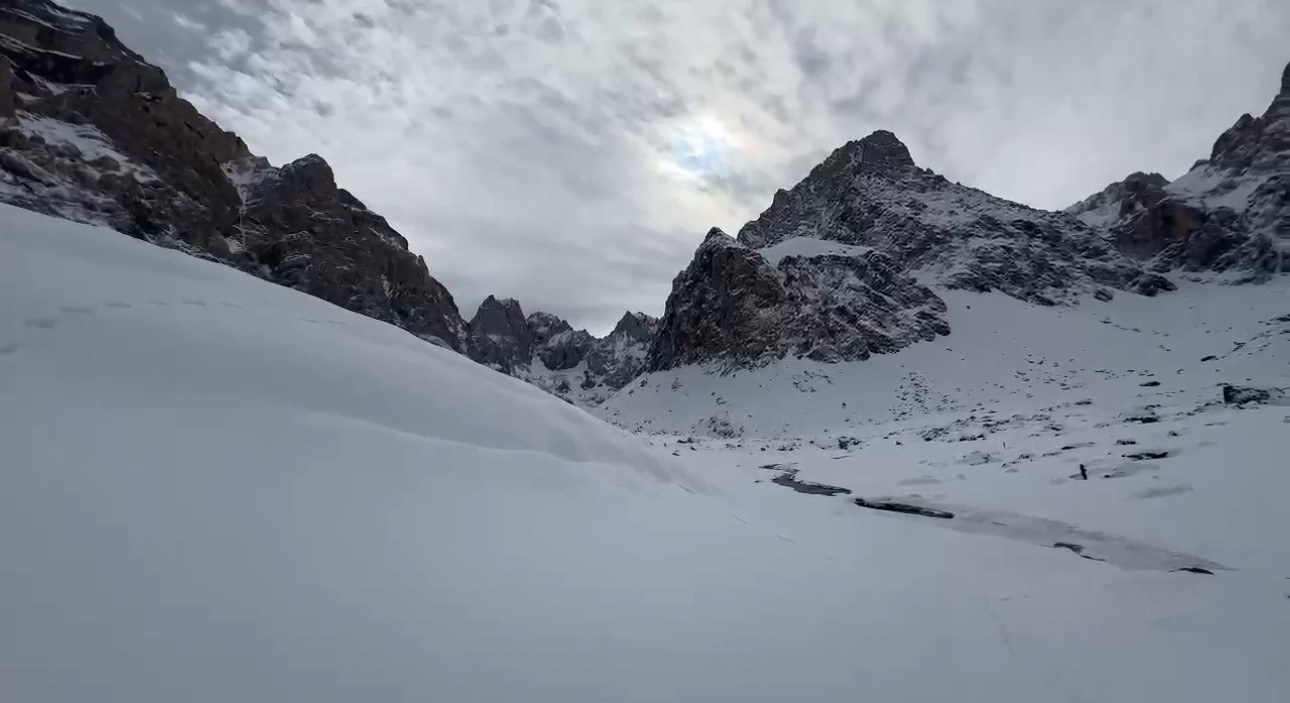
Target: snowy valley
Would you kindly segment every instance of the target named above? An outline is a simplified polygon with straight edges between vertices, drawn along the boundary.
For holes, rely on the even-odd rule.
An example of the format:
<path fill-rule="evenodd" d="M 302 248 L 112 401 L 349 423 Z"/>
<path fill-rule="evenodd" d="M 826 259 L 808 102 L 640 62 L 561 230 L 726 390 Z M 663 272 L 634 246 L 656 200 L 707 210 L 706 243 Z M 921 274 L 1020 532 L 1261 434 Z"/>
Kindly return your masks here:
<path fill-rule="evenodd" d="M 1290 248 L 1290 65 L 1266 113 L 1241 117 L 1201 163 L 1176 180 L 1138 172 L 1061 212 L 1040 211 L 949 180 L 919 165 L 893 132 L 879 131 L 840 147 L 733 237 L 712 228 L 674 281 L 661 318 L 629 311 L 604 338 L 513 300 L 488 296 L 469 321 L 403 236 L 346 190 L 318 155 L 274 167 L 183 100 L 160 71 L 123 46 L 103 20 L 41 0 L 0 0 L 0 469 L 0 700 L 30 703 L 304 703 L 370 701 L 1139 701 L 1290 701 Z"/>
<path fill-rule="evenodd" d="M 850 366 L 793 364 L 719 377 L 692 368 L 648 381 L 604 407 L 622 421 L 632 401 L 685 387 L 648 440 L 632 437 L 543 392 L 392 327 L 228 268 L 94 228 L 0 206 L 0 443 L 4 444 L 0 676 L 6 699 L 35 701 L 664 700 L 928 700 L 961 693 L 985 700 L 1210 700 L 1239 684 L 1245 701 L 1278 701 L 1287 688 L 1283 641 L 1290 628 L 1290 558 L 1284 541 L 1290 408 L 1271 397 L 1222 398 L 1218 382 L 1287 387 L 1287 286 L 1184 288 L 1172 313 L 1157 316 L 1146 299 L 1076 316 L 1062 338 L 1013 299 L 963 294 L 951 314 L 977 315 L 989 340 L 952 337 Z M 767 399 L 737 438 L 692 437 L 687 419 L 745 401 L 740 392 Z M 895 504 L 954 514 L 950 519 L 872 509 Z M 984 322 L 1011 319 L 1012 336 L 995 335 Z"/>

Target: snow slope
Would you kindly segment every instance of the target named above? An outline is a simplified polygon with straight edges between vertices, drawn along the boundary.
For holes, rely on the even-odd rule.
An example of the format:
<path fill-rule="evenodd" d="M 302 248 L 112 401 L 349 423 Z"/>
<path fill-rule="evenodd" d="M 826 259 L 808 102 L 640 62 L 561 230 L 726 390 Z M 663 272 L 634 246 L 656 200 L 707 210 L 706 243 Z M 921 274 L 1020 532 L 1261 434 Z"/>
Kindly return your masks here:
<path fill-rule="evenodd" d="M 1013 538 L 973 534 L 886 515 L 751 479 L 774 474 L 742 463 L 756 448 L 714 444 L 670 458 L 676 440 L 655 439 L 654 449 L 545 394 L 391 327 L 235 271 L 99 229 L 0 207 L 0 700 L 32 702 L 604 701 L 1069 700 L 1206 700 L 1238 693 L 1243 701 L 1283 701 L 1289 681 L 1283 647 L 1290 620 L 1279 554 L 1232 550 L 1200 553 L 1206 542 L 1161 546 L 1232 569 L 1212 576 L 1167 572 L 1158 558 L 1134 564 L 1096 563 Z M 1281 488 L 1243 475 L 1249 494 Z M 1121 549 L 1155 542 L 1132 534 L 1113 544 Z"/>
<path fill-rule="evenodd" d="M 649 374 L 628 386 L 596 412 L 636 432 L 701 433 L 712 419 L 727 420 L 744 434 L 762 438 L 807 437 L 827 432 L 840 433 L 912 418 L 930 422 L 987 409 L 1003 414 L 1036 412 L 1042 407 L 1094 398 L 1100 407 L 1117 408 L 1150 402 L 1204 402 L 1218 398 L 1218 383 L 1290 384 L 1290 322 L 1277 319 L 1290 313 L 1290 277 L 1280 277 L 1262 286 L 1236 287 L 1180 282 L 1180 291 L 1152 298 L 1122 293 L 1105 303 L 1089 298 L 1076 307 L 1034 306 L 1003 295 L 937 290 L 948 306 L 952 334 L 890 354 L 878 354 L 863 362 L 827 364 L 791 358 L 761 369 L 729 371 L 723 366 L 693 366 Z M 1138 385 L 1155 379 L 1162 385 L 1151 391 Z"/>

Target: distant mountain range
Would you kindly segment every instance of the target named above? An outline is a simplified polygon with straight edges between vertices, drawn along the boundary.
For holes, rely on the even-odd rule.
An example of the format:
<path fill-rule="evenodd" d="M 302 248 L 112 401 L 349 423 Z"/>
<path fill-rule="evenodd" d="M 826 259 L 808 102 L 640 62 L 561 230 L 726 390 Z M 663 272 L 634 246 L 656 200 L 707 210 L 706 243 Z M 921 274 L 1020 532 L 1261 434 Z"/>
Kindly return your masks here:
<path fill-rule="evenodd" d="M 102 19 L 42 0 L 0 0 L 0 202 L 96 225 L 221 262 L 391 324 L 583 406 L 599 404 L 644 372 L 710 362 L 725 368 L 763 365 L 790 356 L 829 362 L 861 360 L 953 332 L 938 290 L 996 291 L 1039 306 L 1070 306 L 1127 295 L 1168 294 L 1177 278 L 1255 284 L 1290 266 L 1290 65 L 1277 94 L 1263 116 L 1244 115 L 1216 141 L 1210 156 L 1172 183 L 1157 174 L 1135 173 L 1061 212 L 1036 210 L 948 180 L 919 166 L 893 133 L 880 131 L 840 147 L 792 189 L 775 192 L 770 207 L 733 237 L 713 229 L 675 280 L 661 320 L 628 312 L 608 336 L 598 339 L 547 312 L 525 315 L 519 302 L 489 297 L 467 323 L 450 294 L 389 223 L 337 185 L 328 163 L 314 154 L 276 168 L 179 97 L 163 72 L 123 45 Z"/>

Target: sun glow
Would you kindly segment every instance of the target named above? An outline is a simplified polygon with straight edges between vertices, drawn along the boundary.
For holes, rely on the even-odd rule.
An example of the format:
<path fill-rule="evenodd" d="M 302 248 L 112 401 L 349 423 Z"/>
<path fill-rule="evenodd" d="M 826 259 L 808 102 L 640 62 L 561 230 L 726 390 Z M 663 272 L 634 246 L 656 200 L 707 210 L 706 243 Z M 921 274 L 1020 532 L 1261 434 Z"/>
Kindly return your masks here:
<path fill-rule="evenodd" d="M 737 145 L 737 141 L 721 121 L 709 114 L 686 118 L 675 126 L 669 140 L 668 162 L 664 164 L 669 170 L 690 178 L 702 178 L 723 173 L 728 169 L 731 157 Z"/>

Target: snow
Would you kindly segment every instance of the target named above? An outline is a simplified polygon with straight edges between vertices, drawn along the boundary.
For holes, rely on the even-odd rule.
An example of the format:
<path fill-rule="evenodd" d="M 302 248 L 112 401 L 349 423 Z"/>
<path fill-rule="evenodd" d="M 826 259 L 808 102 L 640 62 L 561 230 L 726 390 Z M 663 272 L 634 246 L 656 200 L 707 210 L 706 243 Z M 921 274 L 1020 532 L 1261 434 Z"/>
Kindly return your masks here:
<path fill-rule="evenodd" d="M 1114 196 L 1114 190 L 1118 184 L 1113 184 L 1108 188 L 1064 209 L 1063 212 L 1072 215 L 1087 225 L 1096 229 L 1107 229 L 1121 222 L 1121 202 Z"/>
<path fill-rule="evenodd" d="M 1182 396 L 1213 396 L 1215 385 L 1224 381 L 1283 384 L 1290 355 L 1290 336 L 1268 335 L 1270 319 L 1290 312 L 1285 302 L 1290 278 L 1280 277 L 1267 285 L 1231 287 L 1179 282 L 1180 291 L 1152 299 L 1122 292 L 1107 304 L 1086 298 L 1079 306 L 1049 308 L 1031 305 L 1003 295 L 938 289 L 950 310 L 951 335 L 854 364 L 827 364 L 792 358 L 765 368 L 731 372 L 692 366 L 649 375 L 608 401 L 598 413 L 631 429 L 685 434 L 714 413 L 744 408 L 735 421 L 759 437 L 796 437 L 923 416 L 929 421 L 987 407 L 1001 413 L 1029 412 L 1061 402 L 1073 402 L 1094 394 L 1107 404 L 1126 404 L 1144 390 L 1136 384 L 1156 377 Z M 1200 360 L 1210 354 L 1224 357 L 1208 363 Z M 1238 353 L 1229 353 L 1237 343 L 1246 344 Z"/>
<path fill-rule="evenodd" d="M 1255 192 L 1270 176 L 1266 175 L 1261 177 L 1256 173 L 1250 173 L 1235 177 L 1227 170 L 1214 168 L 1209 165 L 1202 165 L 1190 171 L 1165 187 L 1165 191 L 1184 200 L 1199 202 L 1209 209 L 1228 208 L 1240 214 L 1246 211 Z"/>
<path fill-rule="evenodd" d="M 855 256 L 872 251 L 869 247 L 851 245 L 809 237 L 793 237 L 757 251 L 773 266 L 777 266 L 782 259 L 788 257 L 802 257 L 807 258 L 826 255 Z"/>
<path fill-rule="evenodd" d="M 110 139 L 95 127 L 86 125 L 77 125 L 47 117 L 19 111 L 18 118 L 21 130 L 26 134 L 42 137 L 46 143 L 75 147 L 83 156 L 86 162 L 90 162 L 105 157 L 110 158 L 125 170 L 133 173 L 142 181 L 156 180 L 156 175 L 151 169 L 135 163 L 127 156 L 117 150 Z"/>
<path fill-rule="evenodd" d="M 245 158 L 222 163 L 221 168 L 230 182 L 236 189 L 243 204 L 249 204 L 254 189 L 267 177 L 274 173 L 274 169 L 263 163 L 258 162 L 253 158 Z"/>
<path fill-rule="evenodd" d="M 1217 375 L 1284 377 L 1286 337 L 1273 325 L 1255 325 L 1285 288 L 1186 289 L 1170 308 L 1119 298 L 1105 310 L 1112 325 L 1075 319 L 1063 339 L 1009 298 L 965 297 L 984 317 L 1014 316 L 1020 338 L 995 341 L 989 352 L 1018 347 L 1009 360 L 958 368 L 939 349 L 975 338 L 966 331 L 888 359 L 914 365 L 938 389 L 950 377 L 985 386 L 1012 362 L 1036 377 L 1029 388 L 1059 396 L 1023 354 L 1072 347 L 1085 360 L 1112 353 L 1076 335 L 1097 331 L 1122 353 L 1177 340 L 1115 329 L 1233 328 L 1184 354 L 1220 353 L 1216 369 L 1180 388 L 1140 388 L 1126 376 L 1083 389 L 1097 404 L 1065 408 L 1071 438 L 1098 443 L 1005 474 L 1000 463 L 957 464 L 969 452 L 1025 451 L 1065 437 L 1029 437 L 1044 421 L 1019 421 L 979 443 L 916 442 L 911 433 L 968 417 L 958 409 L 866 426 L 855 450 L 822 447 L 823 435 L 788 442 L 755 437 L 684 444 L 676 437 L 633 438 L 548 395 L 383 324 L 229 269 L 116 234 L 0 206 L 0 677 L 5 700 L 125 702 L 467 701 L 1208 700 L 1237 693 L 1243 701 L 1283 701 L 1290 686 L 1283 643 L 1290 629 L 1284 511 L 1273 506 L 1287 491 L 1285 407 L 1217 408 L 1186 418 L 1167 412 L 1195 399 L 1168 395 L 1157 425 L 1132 425 L 1141 447 L 1180 452 L 1133 476 L 1053 484 L 1077 459 L 1102 472 L 1107 439 L 1131 426 L 1100 427 L 1140 393 L 1196 392 Z M 955 522 L 861 510 L 840 496 L 803 495 L 768 480 L 777 474 L 757 464 L 795 461 L 802 480 L 844 483 L 862 497 L 908 496 L 980 515 L 995 533 L 972 532 Z M 879 372 L 847 372 L 847 397 L 877 410 L 894 400 Z M 726 411 L 783 414 L 804 407 L 792 395 L 727 398 Z M 1082 539 L 1098 563 L 1041 543 Z M 801 387 L 831 388 L 811 367 L 793 367 Z M 1167 571 L 1178 563 L 1216 565 L 1214 576 Z M 883 357 L 847 368 L 895 370 Z M 897 431 L 904 444 L 882 444 L 874 433 Z M 711 388 L 745 378 L 697 376 Z M 800 419 L 802 429 L 825 422 L 822 412 Z M 1003 406 L 1026 402 L 997 388 Z"/>

